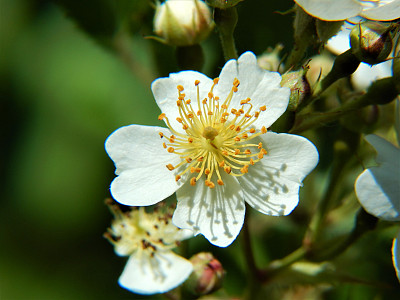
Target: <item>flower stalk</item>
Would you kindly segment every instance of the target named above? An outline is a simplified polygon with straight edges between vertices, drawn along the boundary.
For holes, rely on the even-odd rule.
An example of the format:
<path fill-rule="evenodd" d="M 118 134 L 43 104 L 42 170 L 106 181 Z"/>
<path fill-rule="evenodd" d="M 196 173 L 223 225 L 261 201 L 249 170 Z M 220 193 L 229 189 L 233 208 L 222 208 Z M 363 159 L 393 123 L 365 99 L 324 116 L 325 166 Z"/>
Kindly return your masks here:
<path fill-rule="evenodd" d="M 214 20 L 217 26 L 222 47 L 224 55 L 226 61 L 230 59 L 238 59 L 238 54 L 236 48 L 233 34 L 238 21 L 238 15 L 236 7 L 233 7 L 225 9 L 215 8 L 214 13 Z"/>
<path fill-rule="evenodd" d="M 391 102 L 398 96 L 398 92 L 396 88 L 395 83 L 392 77 L 391 77 L 378 80 L 373 83 L 368 90 L 367 93 L 353 100 L 351 100 L 338 107 L 326 112 L 320 113 L 301 113 L 297 115 L 294 127 L 290 131 L 290 133 L 299 133 L 314 128 L 322 126 L 325 124 L 335 121 L 352 112 L 363 107 L 373 104 L 386 104 Z"/>

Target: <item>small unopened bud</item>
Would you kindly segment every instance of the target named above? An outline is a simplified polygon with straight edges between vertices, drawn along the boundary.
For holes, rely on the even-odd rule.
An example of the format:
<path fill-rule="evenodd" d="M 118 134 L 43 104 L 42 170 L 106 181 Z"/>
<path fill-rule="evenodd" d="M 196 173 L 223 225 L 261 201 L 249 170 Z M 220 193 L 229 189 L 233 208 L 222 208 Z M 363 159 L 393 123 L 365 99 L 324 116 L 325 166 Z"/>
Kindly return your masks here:
<path fill-rule="evenodd" d="M 307 97 L 311 95 L 311 90 L 310 85 L 306 77 L 306 74 L 308 70 L 308 66 L 307 66 L 297 71 L 290 71 L 282 75 L 281 86 L 284 87 L 289 87 L 291 91 L 289 100 L 288 109 L 290 111 L 295 111 L 300 103 Z"/>
<path fill-rule="evenodd" d="M 207 252 L 201 252 L 191 257 L 190 260 L 193 266 L 193 271 L 186 283 L 189 289 L 193 294 L 198 295 L 206 295 L 211 293 L 217 290 L 222 286 L 222 282 L 225 274 L 225 270 L 223 269 L 222 265 L 211 253 Z"/>
<path fill-rule="evenodd" d="M 220 8 L 221 9 L 225 9 L 230 8 L 236 5 L 243 0 L 206 0 L 207 4 L 211 6 L 212 7 Z"/>
<path fill-rule="evenodd" d="M 262 68 L 269 71 L 280 71 L 277 69 L 282 69 L 283 65 L 282 65 L 280 56 L 279 55 L 282 49 L 283 49 L 283 45 L 282 44 L 278 44 L 274 49 L 271 48 L 267 49 L 267 51 L 257 58 L 258 65 Z"/>
<path fill-rule="evenodd" d="M 178 46 L 188 46 L 200 43 L 202 41 L 209 35 L 214 26 L 209 7 L 201 0 L 167 0 L 161 4 L 157 4 L 154 20 L 154 32 L 159 36 L 161 41 L 167 44 Z"/>
<path fill-rule="evenodd" d="M 350 34 L 350 42 L 352 51 L 355 56 L 361 61 L 372 65 L 380 63 L 386 60 L 392 49 L 393 43 L 390 31 L 391 28 L 386 25 L 380 23 L 374 22 L 365 22 L 354 26 Z"/>

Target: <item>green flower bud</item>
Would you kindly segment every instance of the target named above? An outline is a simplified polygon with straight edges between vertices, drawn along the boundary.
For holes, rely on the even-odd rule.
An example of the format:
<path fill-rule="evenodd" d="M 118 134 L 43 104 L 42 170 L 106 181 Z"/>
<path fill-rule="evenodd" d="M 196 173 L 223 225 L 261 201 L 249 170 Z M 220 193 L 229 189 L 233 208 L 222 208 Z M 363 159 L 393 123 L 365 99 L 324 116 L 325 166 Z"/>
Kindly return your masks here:
<path fill-rule="evenodd" d="M 225 272 L 221 264 L 211 253 L 207 252 L 202 252 L 197 254 L 190 258 L 190 260 L 193 266 L 193 271 L 186 283 L 189 289 L 193 294 L 198 295 L 206 295 L 211 293 L 217 290 L 221 287 Z"/>
<path fill-rule="evenodd" d="M 290 96 L 288 107 L 288 111 L 295 111 L 300 103 L 307 97 L 311 94 L 311 90 L 310 85 L 306 77 L 306 74 L 308 70 L 308 65 L 298 71 L 291 71 L 286 73 L 282 75 L 281 86 L 284 87 L 289 87 L 291 91 Z"/>
<path fill-rule="evenodd" d="M 361 61 L 372 65 L 377 64 L 386 60 L 392 49 L 393 45 L 392 38 L 390 32 L 391 27 L 381 23 L 373 22 L 364 22 L 353 27 L 353 28 L 350 34 L 350 42 L 352 51 L 355 56 Z"/>
<path fill-rule="evenodd" d="M 230 8 L 238 4 L 240 2 L 245 0 L 206 0 L 207 4 L 212 7 L 220 8 L 221 9 L 225 9 Z"/>
<path fill-rule="evenodd" d="M 159 40 L 167 44 L 178 46 L 188 46 L 200 43 L 202 41 L 209 35 L 214 26 L 209 7 L 201 0 L 187 0 L 183 1 L 179 0 L 167 0 L 161 4 L 157 4 L 154 20 L 154 31 L 160 38 Z"/>

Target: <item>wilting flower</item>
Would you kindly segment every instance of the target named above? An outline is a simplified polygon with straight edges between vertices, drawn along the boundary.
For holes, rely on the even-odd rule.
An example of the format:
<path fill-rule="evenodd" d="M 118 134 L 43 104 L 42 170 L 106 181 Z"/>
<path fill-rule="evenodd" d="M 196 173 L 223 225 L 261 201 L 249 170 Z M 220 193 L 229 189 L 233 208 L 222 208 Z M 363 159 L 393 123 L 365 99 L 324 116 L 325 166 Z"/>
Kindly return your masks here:
<path fill-rule="evenodd" d="M 111 184 L 111 193 L 118 202 L 131 206 L 152 205 L 177 192 L 177 206 L 172 219 L 176 226 L 193 230 L 195 234 L 201 233 L 213 244 L 224 247 L 232 243 L 242 227 L 245 213 L 245 201 L 255 209 L 267 215 L 280 216 L 289 214 L 298 204 L 298 192 L 304 178 L 318 163 L 318 153 L 314 145 L 302 136 L 269 132 L 267 128 L 284 113 L 288 104 L 290 90 L 280 86 L 281 77 L 278 73 L 266 71 L 258 67 L 255 55 L 247 51 L 237 60 L 229 60 L 222 70 L 219 78 L 213 80 L 198 72 L 186 71 L 171 74 L 168 78 L 156 79 L 152 85 L 153 94 L 162 112 L 158 119 L 164 120 L 168 128 L 131 125 L 116 130 L 106 141 L 106 151 L 115 163 L 117 176 Z"/>
<path fill-rule="evenodd" d="M 400 18 L 400 0 L 296 0 L 294 1 L 309 14 L 322 20 L 331 21 L 335 21 L 344 20 L 352 17 L 359 16 L 372 20 L 383 21 L 388 21 Z"/>
<path fill-rule="evenodd" d="M 375 135 L 369 135 L 365 138 L 378 152 L 377 160 L 378 166 L 367 169 L 359 175 L 355 183 L 355 188 L 357 197 L 364 209 L 369 213 L 381 219 L 389 221 L 400 221 L 400 149 L 384 139 Z M 393 252 L 393 260 L 397 275 L 400 281 L 399 258 L 400 260 L 399 251 L 400 253 L 398 242 L 400 237 L 400 233 L 393 243 L 392 254 Z"/>
<path fill-rule="evenodd" d="M 143 207 L 139 208 L 134 208 L 127 212 L 122 212 L 116 204 L 108 203 L 109 207 L 115 218 L 112 223 L 105 236 L 114 246 L 116 254 L 120 256 L 130 256 L 124 270 L 119 279 L 119 284 L 123 287 L 135 293 L 142 294 L 147 294 L 164 293 L 174 288 L 184 282 L 192 272 L 193 268 L 192 264 L 187 260 L 175 254 L 172 249 L 176 247 L 181 240 L 188 238 L 192 236 L 192 232 L 188 230 L 182 230 L 173 225 L 171 221 L 172 213 L 172 208 L 166 208 L 166 211 L 156 210 L 152 213 L 146 213 Z"/>

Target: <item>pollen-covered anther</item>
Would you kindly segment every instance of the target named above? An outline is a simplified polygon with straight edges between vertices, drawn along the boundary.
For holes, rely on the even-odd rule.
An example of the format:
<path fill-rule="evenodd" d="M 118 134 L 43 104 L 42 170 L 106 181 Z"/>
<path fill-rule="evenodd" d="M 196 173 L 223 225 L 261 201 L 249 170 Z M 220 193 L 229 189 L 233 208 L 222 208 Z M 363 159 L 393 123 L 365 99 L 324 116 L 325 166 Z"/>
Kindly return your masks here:
<path fill-rule="evenodd" d="M 205 185 L 209 187 L 211 189 L 215 187 L 215 184 L 211 181 L 207 179 L 205 181 Z"/>
<path fill-rule="evenodd" d="M 167 170 L 170 170 L 171 171 L 175 169 L 173 165 L 171 164 L 169 164 L 165 166 L 169 169 Z"/>
<path fill-rule="evenodd" d="M 243 172 L 243 174 L 248 173 L 248 165 L 244 165 L 240 170 L 242 174 Z"/>

